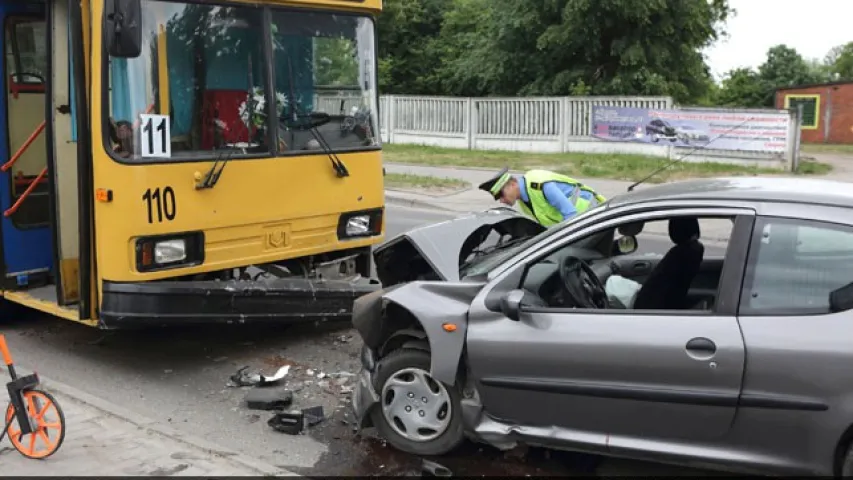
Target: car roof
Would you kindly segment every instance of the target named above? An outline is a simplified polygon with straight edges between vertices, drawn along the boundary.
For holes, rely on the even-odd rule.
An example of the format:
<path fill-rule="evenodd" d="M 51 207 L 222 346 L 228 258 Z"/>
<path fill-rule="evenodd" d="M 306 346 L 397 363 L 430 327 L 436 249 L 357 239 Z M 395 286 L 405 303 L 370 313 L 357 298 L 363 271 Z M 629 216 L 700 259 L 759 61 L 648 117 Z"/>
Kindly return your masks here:
<path fill-rule="evenodd" d="M 783 202 L 803 204 L 817 204 L 844 207 L 853 207 L 853 187 L 850 183 L 826 180 L 783 177 L 721 177 L 680 181 L 652 186 L 641 186 L 634 191 L 614 196 L 609 202 L 611 207 L 632 205 L 636 203 L 676 200 L 694 200 L 762 202 Z"/>

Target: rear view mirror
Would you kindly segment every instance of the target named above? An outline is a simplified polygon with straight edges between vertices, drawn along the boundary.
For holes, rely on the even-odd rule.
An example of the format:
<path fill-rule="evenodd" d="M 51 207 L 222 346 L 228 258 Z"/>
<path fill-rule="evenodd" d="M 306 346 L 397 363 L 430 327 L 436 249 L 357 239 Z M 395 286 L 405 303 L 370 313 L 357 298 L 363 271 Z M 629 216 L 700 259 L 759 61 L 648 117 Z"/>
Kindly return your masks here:
<path fill-rule="evenodd" d="M 614 255 L 625 255 L 633 253 L 638 249 L 638 243 L 636 237 L 632 235 L 627 235 L 621 237 L 615 241 L 614 240 L 612 251 Z"/>
<path fill-rule="evenodd" d="M 501 299 L 500 305 L 501 311 L 504 315 L 512 320 L 517 321 L 519 320 L 519 316 L 522 300 L 524 296 L 524 292 L 521 290 L 512 290 L 504 295 Z"/>
<path fill-rule="evenodd" d="M 106 0 L 104 6 L 103 29 L 103 38 L 107 51 L 110 56 L 121 58 L 137 58 L 141 53 L 142 46 L 141 11 L 141 0 Z"/>

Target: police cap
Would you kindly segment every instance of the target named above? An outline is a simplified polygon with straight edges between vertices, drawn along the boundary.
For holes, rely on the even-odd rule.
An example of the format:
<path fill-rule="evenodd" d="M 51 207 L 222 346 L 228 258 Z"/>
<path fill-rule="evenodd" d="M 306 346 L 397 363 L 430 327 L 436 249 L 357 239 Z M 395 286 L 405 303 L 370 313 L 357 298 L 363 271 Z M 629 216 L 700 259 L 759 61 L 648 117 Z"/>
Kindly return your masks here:
<path fill-rule="evenodd" d="M 501 191 L 504 186 L 509 181 L 512 176 L 509 172 L 509 168 L 505 167 L 493 177 L 479 185 L 479 189 L 489 192 L 497 201 L 501 196 Z"/>

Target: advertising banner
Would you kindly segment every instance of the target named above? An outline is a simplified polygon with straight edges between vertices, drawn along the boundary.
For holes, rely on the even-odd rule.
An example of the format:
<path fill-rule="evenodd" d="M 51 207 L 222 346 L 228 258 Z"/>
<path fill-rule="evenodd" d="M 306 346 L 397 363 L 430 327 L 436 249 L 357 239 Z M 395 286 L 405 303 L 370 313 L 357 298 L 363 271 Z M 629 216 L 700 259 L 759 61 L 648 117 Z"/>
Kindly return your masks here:
<path fill-rule="evenodd" d="M 592 136 L 602 140 L 634 142 L 720 150 L 755 151 L 781 153 L 786 151 L 790 119 L 786 113 L 740 112 L 730 112 L 709 110 L 649 109 L 603 106 L 592 106 Z"/>

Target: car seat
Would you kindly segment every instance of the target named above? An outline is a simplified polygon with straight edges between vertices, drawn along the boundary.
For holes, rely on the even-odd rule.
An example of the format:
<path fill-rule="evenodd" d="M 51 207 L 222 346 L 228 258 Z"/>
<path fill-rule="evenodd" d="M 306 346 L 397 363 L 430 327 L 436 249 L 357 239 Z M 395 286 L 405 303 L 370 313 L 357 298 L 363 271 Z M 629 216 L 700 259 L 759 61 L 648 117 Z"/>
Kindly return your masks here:
<path fill-rule="evenodd" d="M 670 220 L 668 225 L 669 237 L 675 245 L 667 253 L 651 273 L 637 294 L 633 307 L 635 309 L 665 310 L 672 309 L 690 309 L 687 299 L 689 290 L 692 283 L 699 271 L 704 257 L 704 247 L 699 240 L 700 230 L 698 219 L 694 217 L 678 217 Z"/>

